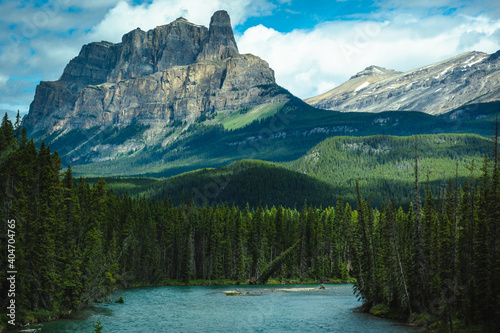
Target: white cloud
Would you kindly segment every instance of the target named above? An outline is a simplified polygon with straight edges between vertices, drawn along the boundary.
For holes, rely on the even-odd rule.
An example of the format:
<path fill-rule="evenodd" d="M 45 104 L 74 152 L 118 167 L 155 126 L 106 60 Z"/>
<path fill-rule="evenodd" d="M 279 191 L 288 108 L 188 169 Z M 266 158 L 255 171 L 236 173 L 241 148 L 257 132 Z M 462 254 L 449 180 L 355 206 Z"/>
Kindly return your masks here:
<path fill-rule="evenodd" d="M 309 97 L 326 91 L 343 82 L 355 73 L 372 64 L 399 70 L 406 70 L 436 62 L 469 50 L 477 50 L 492 53 L 500 48 L 500 7 L 497 0 L 476 1 L 472 0 L 378 0 L 373 7 L 381 10 L 351 16 L 349 21 L 326 22 L 308 30 L 297 30 L 287 33 L 282 33 L 261 25 L 250 28 L 237 38 L 240 51 L 255 54 L 266 60 L 275 71 L 278 83 L 300 97 Z M 0 3 L 0 99 L 14 108 L 25 103 L 21 111 L 26 110 L 34 94 L 35 81 L 39 78 L 43 80 L 55 80 L 61 75 L 64 67 L 78 52 L 83 44 L 94 41 L 107 40 L 119 43 L 123 34 L 137 27 L 147 30 L 170 22 L 181 16 L 197 24 L 208 26 L 211 15 L 217 10 L 224 9 L 229 12 L 233 26 L 244 23 L 248 18 L 271 14 L 282 3 L 286 11 L 292 9 L 296 0 L 152 0 L 140 5 L 134 5 L 132 0 L 49 0 L 44 6 L 37 7 L 28 2 L 23 7 L 13 0 Z M 10 41 L 13 34 L 19 43 Z M 77 10 L 68 10 L 69 6 Z"/>
<path fill-rule="evenodd" d="M 222 9 L 226 10 L 229 14 L 231 18 L 231 22 L 233 26 L 242 23 L 249 17 L 268 13 L 274 6 L 265 0 L 218 0 L 210 1 L 188 0 L 154 0 L 150 4 L 132 5 L 125 1 L 120 1 L 116 6 L 109 10 L 103 20 L 92 28 L 92 32 L 88 36 L 89 40 L 108 40 L 112 42 L 119 42 L 124 34 L 138 27 L 144 30 L 148 30 L 160 25 L 168 24 L 177 18 L 181 16 L 193 23 L 203 25 L 208 27 L 212 14 L 216 11 Z"/>
<path fill-rule="evenodd" d="M 28 112 L 29 105 L 32 100 L 33 95 L 27 91 L 34 89 L 36 84 L 32 82 L 25 80 L 13 80 L 13 82 L 11 78 L 4 85 L 0 85 L 1 89 L 0 90 L 0 109 L 4 109 L 13 111 L 20 110 L 22 114 Z"/>
<path fill-rule="evenodd" d="M 0 75 L 9 80 L 0 79 L 0 99 L 2 103 L 2 108 L 27 112 L 30 103 L 33 99 L 36 85 L 40 80 L 57 80 L 69 60 L 76 56 L 84 43 L 89 42 L 85 38 L 86 31 L 102 20 L 109 7 L 115 5 L 119 0 L 91 0 L 87 1 L 69 0 L 49 0 L 36 7 L 32 1 L 21 3 L 17 1 L 0 1 Z"/>
<path fill-rule="evenodd" d="M 36 68 L 40 69 L 45 80 L 57 80 L 60 76 L 65 65 L 73 58 L 77 56 L 81 48 L 81 43 L 78 39 L 70 42 L 66 40 L 47 40 L 36 40 L 32 41 L 31 46 L 36 52 L 28 58 L 26 63 L 31 68 Z"/>
<path fill-rule="evenodd" d="M 475 50 L 492 53 L 500 49 L 500 41 L 496 36 L 500 27 L 500 20 L 494 20 L 483 17 L 475 18 L 464 16 L 448 17 L 438 16 L 419 18 L 404 13 L 384 22 L 370 21 L 338 21 L 318 25 L 312 30 L 295 30 L 289 33 L 281 33 L 261 25 L 246 30 L 243 35 L 236 37 L 241 52 L 255 54 L 266 60 L 275 71 L 277 82 L 301 98 L 313 96 L 325 92 L 346 81 L 351 76 L 368 66 L 373 65 L 404 71 L 427 65 L 456 55 L 463 52 Z"/>

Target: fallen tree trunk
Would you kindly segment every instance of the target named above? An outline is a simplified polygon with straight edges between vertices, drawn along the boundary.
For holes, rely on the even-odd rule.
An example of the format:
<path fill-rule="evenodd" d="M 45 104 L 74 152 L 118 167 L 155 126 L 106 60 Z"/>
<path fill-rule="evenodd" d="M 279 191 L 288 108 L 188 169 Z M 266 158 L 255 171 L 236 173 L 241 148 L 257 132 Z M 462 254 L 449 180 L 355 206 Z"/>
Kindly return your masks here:
<path fill-rule="evenodd" d="M 297 242 L 284 251 L 276 258 L 264 269 L 262 273 L 258 278 L 256 282 L 258 284 L 265 284 L 267 281 L 277 270 L 281 265 L 292 253 L 297 246 L 299 243 L 300 245 L 301 240 L 299 239 Z"/>

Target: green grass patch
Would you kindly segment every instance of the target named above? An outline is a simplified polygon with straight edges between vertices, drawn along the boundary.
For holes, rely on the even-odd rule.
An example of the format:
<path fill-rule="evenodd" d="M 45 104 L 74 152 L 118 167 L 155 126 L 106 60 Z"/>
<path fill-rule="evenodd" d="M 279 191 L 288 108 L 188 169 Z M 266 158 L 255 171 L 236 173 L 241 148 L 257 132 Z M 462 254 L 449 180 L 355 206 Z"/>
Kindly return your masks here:
<path fill-rule="evenodd" d="M 249 108 L 245 108 L 232 113 L 221 121 L 221 122 L 225 129 L 232 130 L 242 128 L 255 121 L 259 121 L 265 119 L 274 115 L 284 106 L 284 103 L 277 103 L 275 104 L 265 104 L 256 106 Z"/>

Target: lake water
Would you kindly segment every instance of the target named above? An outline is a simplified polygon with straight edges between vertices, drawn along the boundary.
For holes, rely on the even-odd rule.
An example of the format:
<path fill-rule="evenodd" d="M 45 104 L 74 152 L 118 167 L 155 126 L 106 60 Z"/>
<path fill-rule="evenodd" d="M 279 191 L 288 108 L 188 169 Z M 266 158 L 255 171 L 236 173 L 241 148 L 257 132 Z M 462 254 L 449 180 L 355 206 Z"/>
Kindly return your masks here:
<path fill-rule="evenodd" d="M 225 286 L 203 287 L 156 287 L 122 290 L 111 297 L 115 298 L 123 296 L 125 304 L 100 304 L 84 308 L 76 317 L 48 323 L 31 325 L 25 332 L 84 332 L 88 333 L 93 331 L 92 324 L 100 317 L 105 332 L 417 332 L 414 328 L 359 312 L 354 309 L 362 304 L 353 295 L 351 284 L 326 285 L 326 290 L 311 290 L 319 286 L 290 285 L 280 286 Z M 235 290 L 245 293 L 249 292 L 248 296 L 226 296 L 224 291 Z"/>

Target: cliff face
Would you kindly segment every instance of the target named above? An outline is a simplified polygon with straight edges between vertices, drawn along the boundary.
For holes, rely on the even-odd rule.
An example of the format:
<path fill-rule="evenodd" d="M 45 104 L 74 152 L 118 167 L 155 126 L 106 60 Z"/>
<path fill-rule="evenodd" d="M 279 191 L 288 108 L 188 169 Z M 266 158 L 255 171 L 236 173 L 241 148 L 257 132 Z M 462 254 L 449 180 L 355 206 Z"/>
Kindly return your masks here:
<path fill-rule="evenodd" d="M 252 105 L 285 101 L 285 95 L 266 96 L 260 86 L 275 84 L 274 73 L 266 62 L 253 55 L 240 55 L 235 41 L 227 12 L 218 10 L 212 17 L 209 28 L 197 25 L 180 18 L 169 24 L 145 32 L 138 28 L 124 35 L 121 43 L 98 42 L 84 45 L 78 56 L 69 62 L 59 80 L 52 82 L 41 82 L 37 87 L 35 97 L 24 123 L 31 133 L 41 131 L 49 133 L 59 130 L 125 125 L 137 121 L 164 127 L 176 120 L 192 121 L 201 115 L 217 111 L 229 112 Z"/>
<path fill-rule="evenodd" d="M 319 108 L 342 111 L 376 112 L 397 110 L 420 111 L 432 114 L 441 114 L 471 103 L 486 103 L 500 100 L 500 51 L 492 55 L 479 52 L 469 52 L 432 65 L 402 73 L 378 67 L 371 66 L 354 76 L 347 82 L 324 94 L 304 100 L 310 104 Z"/>
<path fill-rule="evenodd" d="M 273 74 L 262 60 L 252 55 L 242 55 L 234 58 L 228 58 L 218 62 L 208 61 L 197 62 L 187 66 L 175 66 L 168 69 L 139 77 L 114 83 L 108 82 L 98 85 L 88 86 L 82 89 L 73 109 L 67 112 L 65 122 L 60 122 L 53 129 L 58 129 L 63 126 L 74 128 L 87 128 L 120 124 L 127 124 L 138 120 L 145 123 L 167 123 L 177 120 L 193 120 L 203 113 L 219 110 L 236 110 L 245 106 L 258 104 L 263 101 L 258 85 L 274 81 Z M 263 98 L 268 102 L 272 102 L 272 98 Z M 275 101 L 280 101 L 278 96 Z"/>

